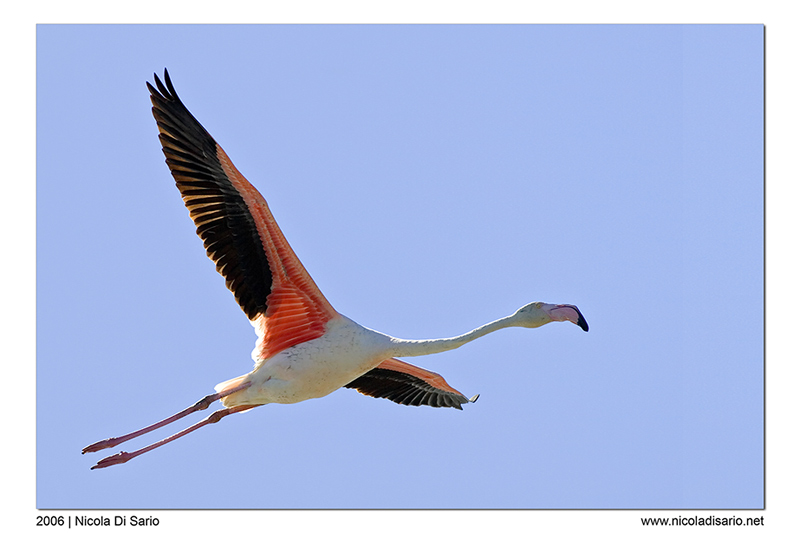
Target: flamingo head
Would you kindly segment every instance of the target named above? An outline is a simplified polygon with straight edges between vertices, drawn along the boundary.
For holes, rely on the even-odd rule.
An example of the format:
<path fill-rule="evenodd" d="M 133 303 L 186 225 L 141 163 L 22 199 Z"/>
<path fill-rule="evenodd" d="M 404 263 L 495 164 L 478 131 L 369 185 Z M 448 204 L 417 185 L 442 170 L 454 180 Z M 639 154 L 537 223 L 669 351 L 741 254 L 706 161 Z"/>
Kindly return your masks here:
<path fill-rule="evenodd" d="M 522 307 L 513 315 L 519 322 L 519 326 L 531 328 L 539 327 L 551 322 L 569 321 L 577 325 L 584 331 L 588 331 L 588 324 L 579 310 L 576 306 L 564 304 L 565 305 L 550 304 L 539 302 L 533 302 Z"/>

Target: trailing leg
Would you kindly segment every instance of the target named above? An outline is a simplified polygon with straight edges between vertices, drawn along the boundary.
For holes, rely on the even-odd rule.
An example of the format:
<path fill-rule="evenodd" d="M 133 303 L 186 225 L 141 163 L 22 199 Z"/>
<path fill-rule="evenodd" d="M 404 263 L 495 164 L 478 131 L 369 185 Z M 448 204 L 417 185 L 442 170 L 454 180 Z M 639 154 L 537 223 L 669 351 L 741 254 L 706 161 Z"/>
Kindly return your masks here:
<path fill-rule="evenodd" d="M 243 405 L 219 410 L 211 414 L 204 420 L 191 426 L 188 428 L 147 447 L 131 452 L 121 452 L 103 459 L 98 462 L 92 469 L 98 469 L 124 463 L 140 455 L 164 445 L 207 425 L 212 424 L 217 422 L 227 415 L 251 409 L 258 405 Z"/>
<path fill-rule="evenodd" d="M 82 450 L 83 454 L 114 447 L 122 443 L 160 428 L 172 423 L 195 412 L 207 409 L 213 403 L 221 398 L 250 386 L 249 381 L 234 388 L 206 396 L 190 407 L 161 421 L 134 432 L 118 437 L 111 438 L 99 441 L 86 447 Z"/>

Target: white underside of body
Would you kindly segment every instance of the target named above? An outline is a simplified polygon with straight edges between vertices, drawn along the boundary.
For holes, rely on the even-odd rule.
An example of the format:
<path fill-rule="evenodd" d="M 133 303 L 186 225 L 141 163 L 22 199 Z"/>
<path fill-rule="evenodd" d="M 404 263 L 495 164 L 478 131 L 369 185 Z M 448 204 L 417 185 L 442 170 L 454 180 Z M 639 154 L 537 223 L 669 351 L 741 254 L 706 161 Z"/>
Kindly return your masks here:
<path fill-rule="evenodd" d="M 265 360 L 258 361 L 253 371 L 247 375 L 224 382 L 215 387 L 218 392 L 249 381 L 252 385 L 245 389 L 222 398 L 221 402 L 227 407 L 242 405 L 259 405 L 269 403 L 294 403 L 325 396 L 356 379 L 392 356 L 397 340 L 391 337 L 364 327 L 341 315 L 326 324 L 326 332 L 319 338 L 293 346 Z"/>

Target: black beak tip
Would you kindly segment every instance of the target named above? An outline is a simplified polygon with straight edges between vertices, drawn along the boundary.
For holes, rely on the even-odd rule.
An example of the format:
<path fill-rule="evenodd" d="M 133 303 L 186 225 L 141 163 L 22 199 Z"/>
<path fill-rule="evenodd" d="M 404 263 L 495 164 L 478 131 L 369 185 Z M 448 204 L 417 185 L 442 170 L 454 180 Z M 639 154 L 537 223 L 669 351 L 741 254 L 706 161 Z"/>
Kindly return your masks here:
<path fill-rule="evenodd" d="M 589 328 L 588 324 L 582 314 L 578 311 L 579 318 L 577 324 L 583 331 L 588 332 Z"/>

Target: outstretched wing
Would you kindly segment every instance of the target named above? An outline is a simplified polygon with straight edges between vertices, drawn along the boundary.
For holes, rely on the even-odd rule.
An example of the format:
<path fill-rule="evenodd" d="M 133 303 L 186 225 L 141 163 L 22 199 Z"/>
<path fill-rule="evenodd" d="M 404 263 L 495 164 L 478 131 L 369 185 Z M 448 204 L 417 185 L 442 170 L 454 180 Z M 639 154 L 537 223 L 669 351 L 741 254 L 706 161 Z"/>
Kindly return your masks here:
<path fill-rule="evenodd" d="M 319 337 L 324 333 L 324 325 L 338 314 L 323 296 L 289 245 L 275 221 L 263 197 L 238 171 L 220 146 L 186 108 L 178 96 L 165 69 L 163 82 L 155 75 L 156 88 L 147 83 L 166 161 L 207 252 L 240 306 L 257 329 L 259 337 L 254 359 L 267 358 L 293 345 Z"/>
<path fill-rule="evenodd" d="M 426 405 L 434 407 L 451 407 L 462 409 L 461 404 L 477 401 L 478 394 L 469 400 L 457 390 L 449 386 L 440 375 L 393 358 L 385 361 L 378 366 L 346 385 L 345 388 L 352 388 L 363 394 L 378 398 L 385 398 L 400 404 L 415 406 Z"/>

